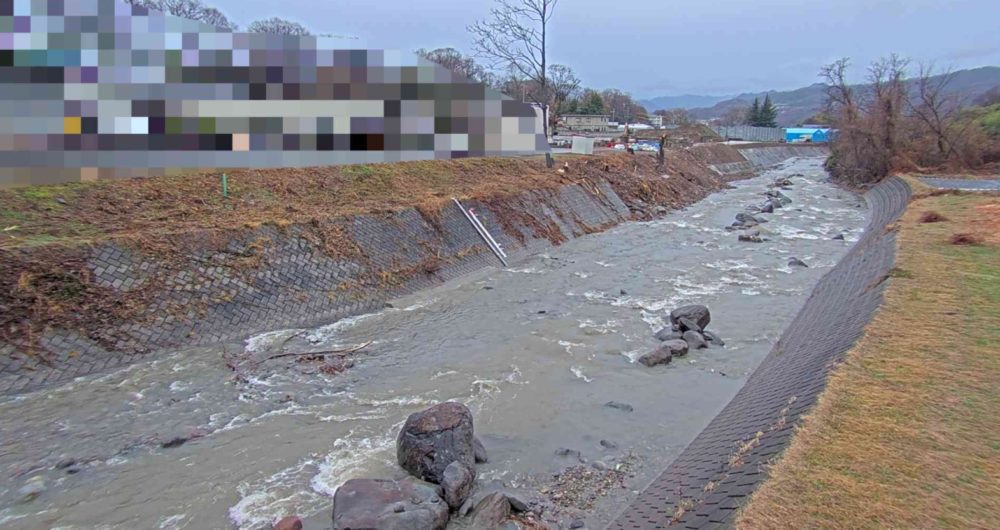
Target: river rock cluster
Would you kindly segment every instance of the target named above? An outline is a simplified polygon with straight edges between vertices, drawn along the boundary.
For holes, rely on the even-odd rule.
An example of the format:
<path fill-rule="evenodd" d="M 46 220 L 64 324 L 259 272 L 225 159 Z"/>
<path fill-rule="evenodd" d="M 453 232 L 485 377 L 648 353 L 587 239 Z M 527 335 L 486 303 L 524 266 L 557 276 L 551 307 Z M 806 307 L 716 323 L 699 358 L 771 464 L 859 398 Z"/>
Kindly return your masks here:
<path fill-rule="evenodd" d="M 780 190 L 791 190 L 792 182 L 789 177 L 780 176 L 770 183 L 768 189 L 764 192 L 765 200 L 762 204 L 748 206 L 745 212 L 738 213 L 734 222 L 725 229 L 732 231 L 740 230 L 744 232 L 738 235 L 738 240 L 744 242 L 761 243 L 767 240 L 763 235 L 766 231 L 760 226 L 768 221 L 759 214 L 768 214 L 788 205 L 793 201 Z"/>
<path fill-rule="evenodd" d="M 465 405 L 455 402 L 446 402 L 409 415 L 397 438 L 397 463 L 411 475 L 401 480 L 369 479 L 351 479 L 339 487 L 334 497 L 332 516 L 334 530 L 390 528 L 396 530 L 443 530 L 453 516 L 467 518 L 463 527 L 476 530 L 489 530 L 502 528 L 512 513 L 531 511 L 529 505 L 512 494 L 501 491 L 485 492 L 476 499 L 473 493 L 476 481 L 476 463 L 486 463 L 488 457 L 484 446 L 474 435 L 472 414 Z"/>
<path fill-rule="evenodd" d="M 703 305 L 688 305 L 674 309 L 668 316 L 668 325 L 656 332 L 655 336 L 661 343 L 658 348 L 638 358 L 638 362 L 648 367 L 669 363 L 675 357 L 685 356 L 689 351 L 713 346 L 723 346 L 724 342 L 716 335 L 706 329 L 711 321 L 710 309 Z"/>

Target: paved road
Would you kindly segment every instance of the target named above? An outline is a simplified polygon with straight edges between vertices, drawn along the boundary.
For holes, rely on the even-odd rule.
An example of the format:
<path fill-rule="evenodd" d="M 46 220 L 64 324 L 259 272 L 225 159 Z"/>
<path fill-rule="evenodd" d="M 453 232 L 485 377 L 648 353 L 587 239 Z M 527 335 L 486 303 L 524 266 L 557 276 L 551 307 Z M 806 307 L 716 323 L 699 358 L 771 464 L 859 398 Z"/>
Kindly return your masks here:
<path fill-rule="evenodd" d="M 863 237 L 844 259 L 821 280 L 800 313 L 743 388 L 684 451 L 608 528 L 614 530 L 679 528 L 698 529 L 731 527 L 735 521 L 734 515 L 750 495 L 766 478 L 765 465 L 786 448 L 801 417 L 811 408 L 826 385 L 828 375 L 860 336 L 882 300 L 882 288 L 895 259 L 895 234 L 884 227 L 899 218 L 905 208 L 911 191 L 902 179 L 890 178 L 877 186 L 865 195 L 871 209 L 869 224 Z"/>
<path fill-rule="evenodd" d="M 925 184 L 942 189 L 951 189 L 973 191 L 1000 191 L 1000 179 L 984 180 L 956 179 L 929 177 L 920 177 L 919 180 Z"/>

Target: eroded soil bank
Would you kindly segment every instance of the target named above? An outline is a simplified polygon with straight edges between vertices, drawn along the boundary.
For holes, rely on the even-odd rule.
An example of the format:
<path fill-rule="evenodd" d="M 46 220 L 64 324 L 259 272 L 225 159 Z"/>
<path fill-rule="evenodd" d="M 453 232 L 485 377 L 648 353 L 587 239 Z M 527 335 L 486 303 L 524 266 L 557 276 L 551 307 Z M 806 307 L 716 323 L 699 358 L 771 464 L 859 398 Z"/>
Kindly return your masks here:
<path fill-rule="evenodd" d="M 314 328 L 285 330 L 256 336 L 245 344 L 184 350 L 102 376 L 81 379 L 61 387 L 5 399 L 0 405 L 5 449 L 0 458 L 0 523 L 8 527 L 263 528 L 289 512 L 307 516 L 307 526 L 322 528 L 329 523 L 330 498 L 335 488 L 349 477 L 401 477 L 394 460 L 394 438 L 406 415 L 440 401 L 457 400 L 471 406 L 477 431 L 490 452 L 490 462 L 479 468 L 482 485 L 497 481 L 547 500 L 553 519 L 584 519 L 590 527 L 600 527 L 673 459 L 735 394 L 803 304 L 813 285 L 859 237 L 866 217 L 862 200 L 825 182 L 820 159 L 800 159 L 654 221 L 625 223 L 605 232 L 582 236 L 506 270 L 492 268 L 392 302 L 392 307 Z M 658 344 L 653 335 L 666 311 L 685 303 L 704 303 L 714 312 L 711 328 L 727 342 L 726 347 L 697 351 L 668 365 L 649 369 L 632 361 Z M 325 350 L 368 343 L 352 356 L 353 367 L 338 376 L 278 361 L 236 378 L 223 359 L 234 351 Z M 765 243 L 743 243 L 723 228 L 748 206 L 761 203 L 768 184 L 779 175 L 792 176 L 791 205 L 767 216 Z M 593 463 L 627 464 L 623 484 L 597 496 L 600 488 L 585 481 L 558 480 L 581 469 L 601 471 Z M 33 500 L 24 502 L 22 488 L 31 483 L 45 487 Z M 162 448 L 164 441 L 197 435 L 179 447 Z M 804 260 L 809 268 L 788 267 L 791 256 Z M 604 406 L 609 400 L 630 405 L 631 411 Z"/>

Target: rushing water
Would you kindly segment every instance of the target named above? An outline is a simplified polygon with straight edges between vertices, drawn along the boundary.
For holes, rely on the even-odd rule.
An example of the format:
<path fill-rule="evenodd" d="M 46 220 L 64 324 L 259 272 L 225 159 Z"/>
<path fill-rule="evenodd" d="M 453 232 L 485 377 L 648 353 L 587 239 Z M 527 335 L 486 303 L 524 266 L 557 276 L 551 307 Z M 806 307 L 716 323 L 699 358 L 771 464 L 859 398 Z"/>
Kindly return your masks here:
<path fill-rule="evenodd" d="M 307 526 L 328 527 L 331 495 L 339 484 L 351 477 L 401 477 L 394 460 L 394 437 L 406 415 L 443 400 L 460 400 L 472 408 L 477 432 L 490 452 L 490 463 L 479 467 L 480 481 L 498 479 L 517 487 L 536 488 L 573 460 L 554 454 L 561 446 L 577 450 L 589 461 L 631 450 L 640 464 L 628 487 L 604 499 L 587 515 L 592 526 L 603 524 L 685 447 L 738 390 L 798 311 L 813 285 L 859 237 L 866 216 L 862 200 L 825 182 L 819 159 L 800 159 L 654 222 L 625 224 L 603 233 L 583 237 L 504 270 L 492 269 L 395 302 L 391 308 L 308 330 L 283 330 L 254 337 L 244 345 L 230 345 L 227 351 L 323 350 L 375 341 L 356 354 L 356 365 L 341 375 L 311 374 L 279 363 L 237 382 L 223 360 L 223 348 L 185 350 L 119 371 L 0 402 L 0 528 L 264 528 L 284 514 L 307 515 Z M 665 367 L 645 368 L 633 360 L 658 344 L 652 336 L 666 311 L 686 303 L 705 303 L 713 312 L 710 328 L 726 340 L 726 347 L 695 351 Z M 736 234 L 723 230 L 744 207 L 763 202 L 761 194 L 774 176 L 794 174 L 793 205 L 766 216 L 767 243 L 737 243 Z M 193 433 L 204 435 L 179 447 L 163 448 L 161 442 Z M 603 406 L 611 400 L 633 405 L 632 413 Z M 787 267 L 791 255 L 805 260 L 809 269 Z M 613 441 L 619 449 L 602 448 L 601 439 Z M 842 232 L 847 241 L 831 239 Z"/>

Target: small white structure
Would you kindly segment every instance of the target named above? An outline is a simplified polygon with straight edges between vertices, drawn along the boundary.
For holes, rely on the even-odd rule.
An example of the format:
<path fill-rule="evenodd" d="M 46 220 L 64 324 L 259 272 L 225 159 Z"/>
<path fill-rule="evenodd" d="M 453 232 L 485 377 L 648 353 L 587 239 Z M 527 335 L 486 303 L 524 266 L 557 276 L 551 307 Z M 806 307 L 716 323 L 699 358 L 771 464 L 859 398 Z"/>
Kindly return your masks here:
<path fill-rule="evenodd" d="M 594 138 L 583 137 L 579 136 L 574 136 L 572 140 L 572 148 L 571 152 L 575 154 L 584 154 L 588 155 L 593 154 L 594 148 Z"/>

